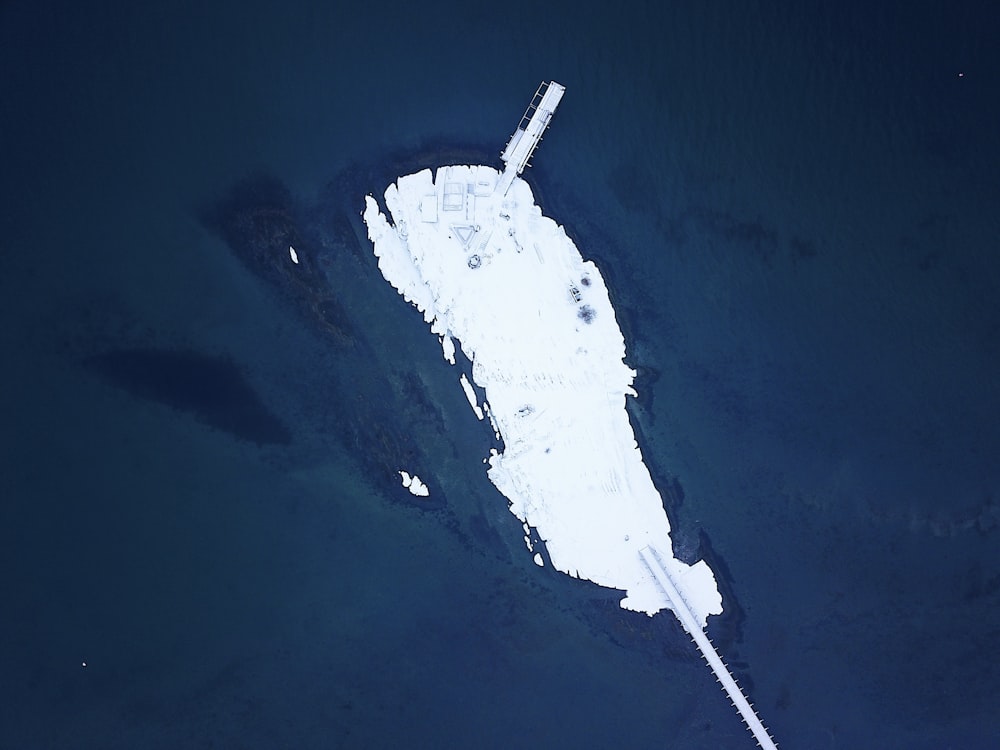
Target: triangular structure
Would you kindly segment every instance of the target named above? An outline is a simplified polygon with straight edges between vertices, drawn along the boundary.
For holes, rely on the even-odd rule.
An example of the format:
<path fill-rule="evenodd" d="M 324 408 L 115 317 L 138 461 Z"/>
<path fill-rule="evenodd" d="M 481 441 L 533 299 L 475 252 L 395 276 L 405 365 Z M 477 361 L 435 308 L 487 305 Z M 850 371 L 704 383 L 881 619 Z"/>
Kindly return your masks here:
<path fill-rule="evenodd" d="M 452 225 L 451 229 L 463 246 L 467 246 L 472 238 L 476 233 L 476 228 L 471 225 Z"/>

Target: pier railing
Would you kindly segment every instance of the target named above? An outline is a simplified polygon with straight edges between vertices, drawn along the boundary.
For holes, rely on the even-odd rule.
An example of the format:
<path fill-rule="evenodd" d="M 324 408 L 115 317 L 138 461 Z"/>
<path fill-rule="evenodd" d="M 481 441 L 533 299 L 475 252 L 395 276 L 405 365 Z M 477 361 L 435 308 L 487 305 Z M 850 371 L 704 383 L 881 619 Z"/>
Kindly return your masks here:
<path fill-rule="evenodd" d="M 563 95 L 565 87 L 555 81 L 541 82 L 500 157 L 506 164 L 504 178 L 501 183 L 504 194 L 512 182 L 514 177 L 522 172 L 529 162 Z"/>
<path fill-rule="evenodd" d="M 639 554 L 641 559 L 658 585 L 681 624 L 692 638 L 747 727 L 763 750 L 778 750 L 775 743 L 750 702 L 704 631 L 700 626 L 697 618 L 673 580 L 657 551 L 652 547 L 644 547 Z"/>

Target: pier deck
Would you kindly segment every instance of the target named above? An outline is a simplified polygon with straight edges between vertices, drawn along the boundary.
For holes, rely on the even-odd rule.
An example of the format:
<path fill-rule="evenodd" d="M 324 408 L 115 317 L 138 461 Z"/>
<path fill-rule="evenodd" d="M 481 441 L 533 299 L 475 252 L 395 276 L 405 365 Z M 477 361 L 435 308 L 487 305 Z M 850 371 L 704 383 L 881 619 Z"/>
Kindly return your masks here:
<path fill-rule="evenodd" d="M 502 159 L 506 166 L 502 177 L 497 186 L 497 191 L 505 195 L 516 176 L 520 174 L 527 166 L 565 91 L 565 87 L 554 81 L 541 83 L 501 155 Z"/>

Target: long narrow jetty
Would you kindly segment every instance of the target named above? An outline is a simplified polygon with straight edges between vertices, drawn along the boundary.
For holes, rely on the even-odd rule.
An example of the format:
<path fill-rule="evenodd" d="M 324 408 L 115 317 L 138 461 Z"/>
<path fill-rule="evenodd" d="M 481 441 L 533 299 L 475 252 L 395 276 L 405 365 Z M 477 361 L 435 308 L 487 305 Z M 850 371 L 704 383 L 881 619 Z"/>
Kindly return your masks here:
<path fill-rule="evenodd" d="M 640 557 L 660 587 L 676 616 L 695 643 L 760 747 L 766 750 L 777 750 L 777 747 L 746 697 L 704 631 L 699 625 L 663 563 L 657 551 L 647 546 L 640 551 Z"/>

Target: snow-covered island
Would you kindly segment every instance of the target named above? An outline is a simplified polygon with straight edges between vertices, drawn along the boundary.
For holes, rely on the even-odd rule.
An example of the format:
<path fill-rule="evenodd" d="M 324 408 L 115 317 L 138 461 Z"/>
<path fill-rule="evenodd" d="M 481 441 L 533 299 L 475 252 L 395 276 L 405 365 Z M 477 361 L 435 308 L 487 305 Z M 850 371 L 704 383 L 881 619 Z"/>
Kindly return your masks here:
<path fill-rule="evenodd" d="M 454 338 L 473 365 L 472 380 L 486 391 L 487 404 L 477 404 L 470 384 L 461 383 L 479 416 L 486 411 L 506 449 L 489 457 L 489 478 L 510 501 L 510 511 L 538 532 L 554 568 L 628 593 L 621 606 L 651 614 L 669 605 L 638 553 L 651 545 L 670 566 L 670 574 L 704 628 L 708 615 L 722 613 L 721 598 L 711 569 L 702 561 L 691 567 L 673 558 L 669 526 L 661 498 L 642 459 L 625 407 L 636 373 L 624 363 L 625 345 L 603 278 L 595 265 L 583 258 L 563 229 L 541 213 L 526 182 L 516 178 L 505 196 L 494 191 L 502 174 L 487 166 L 448 166 L 399 178 L 384 194 L 392 225 L 369 195 L 364 215 L 383 276 L 409 301 L 419 309 L 447 349 Z"/>
<path fill-rule="evenodd" d="M 399 469 L 398 473 L 401 479 L 402 486 L 408 490 L 413 495 L 419 497 L 428 497 L 430 493 L 428 488 L 417 475 L 411 475 L 407 472 Z"/>
<path fill-rule="evenodd" d="M 488 417 L 504 451 L 493 450 L 488 459 L 490 480 L 509 501 L 510 511 L 523 522 L 527 549 L 539 566 L 545 562 L 530 540 L 534 528 L 556 570 L 626 592 L 620 606 L 651 615 L 665 608 L 673 610 L 708 662 L 761 746 L 773 749 L 773 742 L 704 633 L 708 616 L 722 613 L 722 600 L 713 572 L 703 560 L 691 566 L 673 557 L 670 527 L 660 496 L 645 465 L 625 408 L 636 373 L 625 364 L 625 343 L 602 275 L 593 262 L 584 260 L 565 230 L 540 210 L 527 183 L 519 178 L 565 89 L 554 83 L 542 84 L 504 152 L 505 172 L 486 166 L 454 165 L 403 176 L 384 191 L 384 208 L 369 194 L 363 215 L 382 276 L 422 314 L 440 340 L 444 357 L 454 365 L 456 340 L 472 365 L 472 379 L 487 395 L 482 403 L 463 373 L 459 382 L 478 418 Z"/>

